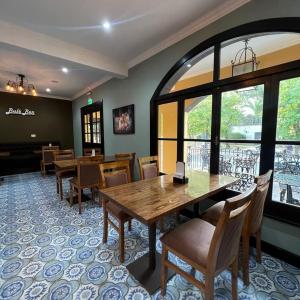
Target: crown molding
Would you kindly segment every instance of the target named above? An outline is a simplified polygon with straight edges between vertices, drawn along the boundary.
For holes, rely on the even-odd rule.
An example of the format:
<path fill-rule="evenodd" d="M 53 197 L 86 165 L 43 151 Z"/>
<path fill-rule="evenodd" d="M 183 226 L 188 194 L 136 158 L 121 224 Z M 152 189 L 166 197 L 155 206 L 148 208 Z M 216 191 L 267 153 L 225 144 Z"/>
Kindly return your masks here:
<path fill-rule="evenodd" d="M 191 23 L 187 26 L 175 34 L 172 35 L 155 46 L 147 50 L 128 62 L 129 69 L 137 65 L 146 60 L 165 49 L 171 46 L 205 27 L 226 15 L 232 12 L 252 0 L 228 0 L 206 15 L 202 17 Z"/>
<path fill-rule="evenodd" d="M 92 90 L 93 90 L 99 86 L 100 86 L 114 77 L 110 76 L 106 76 L 101 79 L 89 85 L 85 88 L 76 93 L 70 100 L 74 100 L 78 98 Z"/>
<path fill-rule="evenodd" d="M 65 97 L 53 95 L 45 94 L 38 93 L 36 97 L 48 98 L 61 100 L 72 101 L 72 98 Z M 10 94 L 16 94 L 18 93 L 14 93 L 8 92 L 3 88 L 0 88 L 0 92 L 4 92 Z M 32 96 L 30 95 L 23 95 L 26 96 Z"/>

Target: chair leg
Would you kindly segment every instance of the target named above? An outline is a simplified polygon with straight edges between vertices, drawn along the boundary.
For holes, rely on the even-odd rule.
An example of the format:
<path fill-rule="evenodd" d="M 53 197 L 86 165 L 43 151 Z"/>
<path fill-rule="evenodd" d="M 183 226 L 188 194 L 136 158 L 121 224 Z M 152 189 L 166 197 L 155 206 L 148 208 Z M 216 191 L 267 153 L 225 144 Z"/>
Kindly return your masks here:
<path fill-rule="evenodd" d="M 128 230 L 131 231 L 132 229 L 132 220 L 129 220 L 128 223 Z"/>
<path fill-rule="evenodd" d="M 59 191 L 60 199 L 63 200 L 63 191 L 62 178 L 59 177 L 58 179 L 58 183 Z"/>
<path fill-rule="evenodd" d="M 165 266 L 165 262 L 168 258 L 168 252 L 165 245 L 163 244 L 162 243 L 162 248 L 161 265 L 161 281 L 160 285 L 161 291 L 161 296 L 165 296 L 166 292 L 167 276 L 168 269 L 166 265 Z"/>
<path fill-rule="evenodd" d="M 259 263 L 261 263 L 261 229 L 259 229 L 256 233 L 256 261 Z"/>
<path fill-rule="evenodd" d="M 232 265 L 232 298 L 233 300 L 237 300 L 238 298 L 237 282 L 238 274 L 238 257 L 236 257 Z"/>
<path fill-rule="evenodd" d="M 119 246 L 120 258 L 120 262 L 123 263 L 124 261 L 124 255 L 125 257 L 124 253 L 125 249 L 123 248 L 125 248 L 124 243 L 124 222 L 120 220 L 119 221 Z"/>
<path fill-rule="evenodd" d="M 214 298 L 214 276 L 210 275 L 207 275 L 205 278 L 205 300 L 213 300 Z"/>
<path fill-rule="evenodd" d="M 242 257 L 243 279 L 244 283 L 247 287 L 249 284 L 249 236 L 243 236 L 242 241 L 243 248 Z"/>
<path fill-rule="evenodd" d="M 59 194 L 59 185 L 58 178 L 56 175 L 56 186 L 57 194 Z"/>
<path fill-rule="evenodd" d="M 82 202 L 81 204 L 82 192 L 80 188 L 78 191 L 78 196 L 77 194 L 78 199 L 79 213 L 80 215 L 82 212 Z"/>
<path fill-rule="evenodd" d="M 69 201 L 70 207 L 74 206 L 73 205 L 73 198 L 74 186 L 73 188 L 72 184 L 70 184 L 70 188 Z"/>
<path fill-rule="evenodd" d="M 108 213 L 106 209 L 106 203 L 105 201 L 101 202 L 103 203 L 103 243 L 107 243 L 108 229 Z"/>

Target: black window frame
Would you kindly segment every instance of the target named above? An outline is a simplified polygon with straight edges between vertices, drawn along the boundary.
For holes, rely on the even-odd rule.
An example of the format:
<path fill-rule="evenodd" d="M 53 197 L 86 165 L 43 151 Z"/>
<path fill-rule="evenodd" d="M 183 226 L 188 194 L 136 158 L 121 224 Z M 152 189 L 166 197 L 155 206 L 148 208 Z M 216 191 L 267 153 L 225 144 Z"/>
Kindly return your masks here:
<path fill-rule="evenodd" d="M 183 157 L 184 129 L 183 128 L 184 103 L 185 99 L 191 98 L 203 94 L 212 94 L 213 100 L 212 114 L 219 122 L 212 122 L 211 143 L 211 152 L 210 173 L 218 173 L 218 162 L 211 160 L 219 154 L 220 140 L 218 134 L 220 131 L 221 95 L 222 91 L 234 86 L 241 88 L 259 82 L 264 82 L 264 99 L 262 133 L 261 140 L 260 173 L 264 173 L 268 170 L 274 168 L 275 144 L 300 144 L 300 142 L 276 142 L 276 132 L 278 101 L 279 85 L 280 78 L 286 78 L 295 77 L 299 73 L 300 77 L 300 59 L 298 60 L 259 70 L 249 73 L 223 79 L 219 79 L 220 69 L 220 55 L 221 43 L 245 35 L 276 32 L 283 32 L 300 33 L 300 17 L 292 17 L 290 18 L 280 18 L 257 21 L 236 27 L 221 33 L 201 43 L 190 51 L 175 63 L 175 64 L 167 73 L 159 84 L 152 97 L 150 103 L 150 151 L 151 155 L 156 155 L 158 146 L 157 129 L 158 129 L 157 110 L 158 105 L 163 103 L 172 102 L 172 99 L 178 101 L 178 122 L 177 126 L 178 130 L 177 141 L 177 159 L 182 161 Z M 213 82 L 166 94 L 160 95 L 161 91 L 173 75 L 191 59 L 197 55 L 210 47 L 214 47 L 214 59 Z M 289 205 L 274 201 L 272 201 L 272 185 L 271 185 L 266 204 L 265 215 L 278 220 L 295 225 L 300 226 L 300 207 Z M 240 144 L 241 140 L 231 140 Z"/>

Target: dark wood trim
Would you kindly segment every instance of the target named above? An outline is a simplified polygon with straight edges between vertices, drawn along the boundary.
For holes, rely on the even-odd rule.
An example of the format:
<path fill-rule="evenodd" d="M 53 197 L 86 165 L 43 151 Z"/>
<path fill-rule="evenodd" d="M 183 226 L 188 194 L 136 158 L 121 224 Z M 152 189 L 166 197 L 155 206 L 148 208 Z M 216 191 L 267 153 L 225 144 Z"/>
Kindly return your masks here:
<path fill-rule="evenodd" d="M 274 167 L 275 144 L 285 144 L 300 145 L 300 141 L 275 141 L 276 137 L 276 127 L 277 109 L 278 103 L 273 99 L 278 99 L 278 89 L 279 81 L 281 80 L 300 76 L 300 60 L 294 61 L 249 73 L 233 77 L 223 79 L 219 79 L 220 67 L 220 50 L 226 43 L 250 34 L 255 34 L 275 32 L 289 32 L 300 33 L 300 17 L 292 17 L 290 18 L 279 18 L 263 20 L 245 24 L 228 30 L 212 37 L 196 46 L 176 62 L 164 77 L 153 94 L 150 104 L 150 139 L 151 155 L 157 155 L 157 105 L 174 101 L 178 101 L 178 107 L 184 105 L 184 100 L 201 95 L 207 95 L 212 94 L 213 99 L 212 112 L 211 137 L 211 151 L 210 168 L 212 173 L 218 173 L 218 156 L 220 149 L 220 142 L 261 144 L 260 170 L 261 174 Z M 259 84 L 264 84 L 264 99 L 262 133 L 261 140 L 220 140 L 221 100 L 221 93 L 225 91 L 236 89 Z M 214 65 L 213 82 L 208 83 L 167 94 L 161 95 L 160 94 L 164 87 L 177 71 L 192 58 L 211 47 L 214 47 Z M 266 205 L 266 215 L 284 222 L 300 226 L 300 221 L 299 216 L 300 208 L 271 200 L 272 190 L 271 186 Z M 188 140 L 182 135 L 183 129 L 183 112 L 178 111 L 177 159 L 183 159 L 183 143 Z"/>
<path fill-rule="evenodd" d="M 261 243 L 262 251 L 280 260 L 285 262 L 298 268 L 300 268 L 300 256 L 297 255 L 286 250 L 271 244 L 265 241 L 261 241 Z M 254 248 L 255 248 L 255 240 L 251 238 L 250 241 L 250 246 Z"/>
<path fill-rule="evenodd" d="M 93 104 L 82 107 L 81 108 L 81 127 L 82 145 L 82 149 L 87 148 L 96 148 L 100 147 L 101 149 L 102 154 L 105 154 L 104 141 L 104 131 L 103 112 L 103 100 L 95 102 Z M 84 125 L 84 120 L 83 118 L 84 114 L 92 113 L 100 110 L 100 119 L 101 133 L 100 131 L 101 138 L 101 142 L 100 144 L 96 143 L 85 143 L 84 130 L 83 131 Z M 93 134 L 93 126 L 91 126 L 91 137 Z"/>

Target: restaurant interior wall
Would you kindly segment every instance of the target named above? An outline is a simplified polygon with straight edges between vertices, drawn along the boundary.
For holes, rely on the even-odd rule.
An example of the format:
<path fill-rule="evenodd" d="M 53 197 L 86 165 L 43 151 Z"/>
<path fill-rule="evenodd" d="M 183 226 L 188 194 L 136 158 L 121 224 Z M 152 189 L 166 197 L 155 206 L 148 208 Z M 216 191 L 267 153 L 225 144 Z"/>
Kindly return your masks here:
<path fill-rule="evenodd" d="M 129 76 L 125 79 L 113 79 L 98 87 L 93 90 L 94 99 L 103 99 L 104 109 L 104 130 L 106 154 L 111 154 L 117 152 L 136 152 L 137 156 L 148 155 L 150 152 L 150 100 L 155 90 L 162 79 L 172 66 L 185 54 L 194 47 L 209 38 L 228 29 L 251 22 L 270 18 L 291 17 L 299 17 L 300 5 L 300 1 L 290 0 L 253 0 L 240 8 L 179 42 L 129 70 Z M 300 231 L 298 227 L 283 223 L 273 219 L 265 218 L 263 229 L 263 240 L 269 243 L 295 254 L 300 255 Z M 135 104 L 135 109 L 136 133 L 133 135 L 114 135 L 112 128 L 112 109 L 118 107 L 123 106 L 128 104 Z M 74 143 L 77 154 L 81 153 L 81 138 L 80 115 L 80 108 L 87 104 L 87 96 L 84 95 L 73 101 L 73 115 Z"/>

